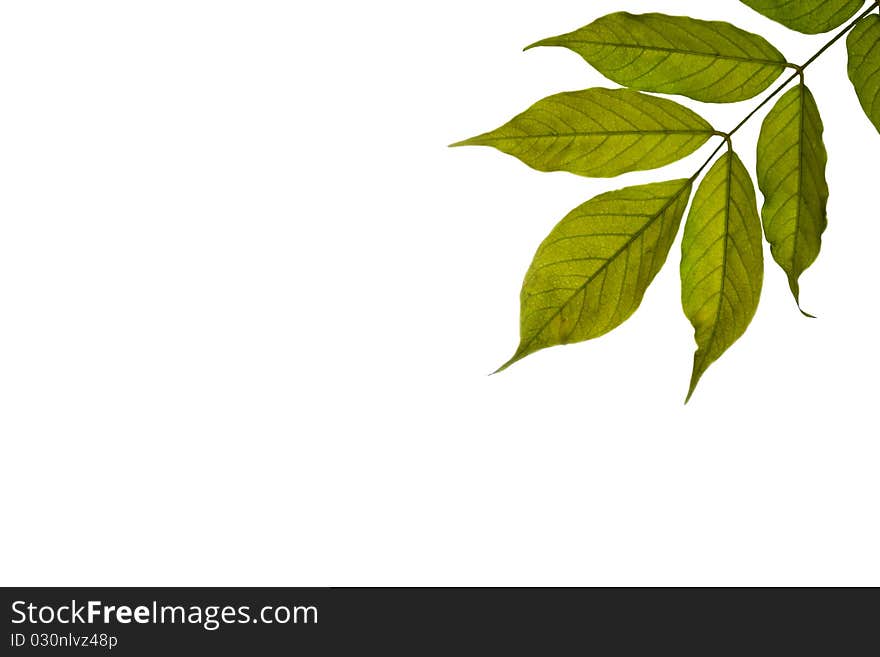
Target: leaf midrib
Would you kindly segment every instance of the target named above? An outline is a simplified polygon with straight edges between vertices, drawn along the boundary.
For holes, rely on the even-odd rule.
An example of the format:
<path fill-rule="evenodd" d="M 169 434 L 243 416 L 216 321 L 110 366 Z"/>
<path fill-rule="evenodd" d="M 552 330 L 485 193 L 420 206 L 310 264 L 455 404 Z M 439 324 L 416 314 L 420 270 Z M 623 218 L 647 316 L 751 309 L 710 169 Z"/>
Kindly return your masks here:
<path fill-rule="evenodd" d="M 565 43 L 607 46 L 626 48 L 644 51 L 648 50 L 689 55 L 714 59 L 721 59 L 762 64 L 785 68 L 794 66 L 785 60 L 775 60 L 713 53 L 658 46 L 645 46 L 633 44 L 582 39 L 567 39 Z M 540 42 L 535 45 L 556 45 L 550 39 L 545 43 Z"/>
<path fill-rule="evenodd" d="M 798 157 L 798 186 L 797 191 L 798 201 L 796 205 L 795 230 L 792 247 L 792 273 L 794 274 L 798 261 L 797 256 L 799 236 L 801 227 L 803 200 L 803 177 L 805 164 L 804 159 L 805 119 L 805 111 L 806 87 L 801 79 L 800 88 L 799 110 Z M 797 303 L 800 304 L 799 298 L 796 298 Z"/>
<path fill-rule="evenodd" d="M 709 129 L 704 129 L 700 130 L 624 130 L 586 131 L 551 133 L 545 133 L 529 135 L 491 136 L 480 137 L 474 138 L 483 141 L 496 141 L 526 139 L 557 137 L 574 137 L 620 135 L 624 136 L 635 135 L 653 135 L 657 134 L 664 135 L 698 135 L 723 136 L 723 133 Z"/>

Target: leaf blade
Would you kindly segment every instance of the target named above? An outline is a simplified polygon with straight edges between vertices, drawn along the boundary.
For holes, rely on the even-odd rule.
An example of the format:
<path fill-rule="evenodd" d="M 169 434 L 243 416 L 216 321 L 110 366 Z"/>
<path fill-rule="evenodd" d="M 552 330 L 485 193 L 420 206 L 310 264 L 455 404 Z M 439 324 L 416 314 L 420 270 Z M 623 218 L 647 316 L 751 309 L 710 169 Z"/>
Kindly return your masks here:
<path fill-rule="evenodd" d="M 880 133 L 880 16 L 872 14 L 860 21 L 847 38 L 848 60 L 848 74 L 864 111 L 875 127 Z"/>
<path fill-rule="evenodd" d="M 697 346 L 687 400 L 691 398 L 703 374 L 745 331 L 756 312 L 763 280 L 763 260 L 760 222 L 754 188 L 748 173 L 735 153 L 729 151 L 716 161 L 698 188 L 685 227 L 682 243 L 681 275 L 683 309 L 694 328 Z"/>
<path fill-rule="evenodd" d="M 692 181 L 684 179 L 625 188 L 597 196 L 569 213 L 551 232 L 538 249 L 524 280 L 521 297 L 520 343 L 514 355 L 497 371 L 501 371 L 523 358 L 544 348 L 588 340 L 601 336 L 620 325 L 636 311 L 648 287 L 664 263 L 676 235 L 691 192 Z"/>
<path fill-rule="evenodd" d="M 863 0 L 740 0 L 745 4 L 763 15 L 791 29 L 808 34 L 817 34 L 827 32 L 840 26 L 857 12 L 864 4 Z"/>
<path fill-rule="evenodd" d="M 829 192 L 825 174 L 827 155 L 823 141 L 823 123 L 813 95 L 804 84 L 800 83 L 781 97 L 765 118 L 758 141 L 757 158 L 758 184 L 764 196 L 762 215 L 764 232 L 774 259 L 787 275 L 791 291 L 799 308 L 799 278 L 815 261 L 820 252 L 822 236 L 827 226 L 827 207 Z"/>
<path fill-rule="evenodd" d="M 565 92 L 542 99 L 497 129 L 451 145 L 454 146 L 477 145 L 494 147 L 519 159 L 529 166 L 540 171 L 564 171 L 588 177 L 612 177 L 632 171 L 652 169 L 667 165 L 691 154 L 717 133 L 708 122 L 691 110 L 670 100 L 651 96 L 630 90 L 596 88 L 572 92 Z"/>
<path fill-rule="evenodd" d="M 624 12 L 606 15 L 579 30 L 542 40 L 528 47 L 553 46 L 565 47 L 577 53 L 602 74 L 619 84 L 644 91 L 683 95 L 700 101 L 724 103 L 746 100 L 764 91 L 780 76 L 787 64 L 785 57 L 763 38 L 726 23 L 653 13 L 637 15 Z"/>

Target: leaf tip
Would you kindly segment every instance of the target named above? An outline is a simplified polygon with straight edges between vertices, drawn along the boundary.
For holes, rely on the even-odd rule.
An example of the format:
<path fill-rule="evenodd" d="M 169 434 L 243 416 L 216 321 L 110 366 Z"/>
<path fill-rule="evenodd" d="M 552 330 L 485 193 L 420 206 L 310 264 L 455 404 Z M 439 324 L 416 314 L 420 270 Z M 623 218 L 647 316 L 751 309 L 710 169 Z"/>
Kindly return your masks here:
<path fill-rule="evenodd" d="M 471 145 L 473 145 L 472 141 L 473 137 L 469 139 L 463 140 L 449 144 L 447 148 L 453 148 Z"/>
<path fill-rule="evenodd" d="M 523 356 L 515 355 L 513 357 L 495 370 L 496 371 L 491 372 L 489 376 L 493 376 L 503 372 L 506 370 L 516 362 Z"/>
<path fill-rule="evenodd" d="M 559 37 L 549 37 L 535 42 L 523 48 L 523 52 L 536 48 L 540 47 L 551 46 L 556 46 L 560 45 L 558 41 Z"/>
<path fill-rule="evenodd" d="M 476 136 L 449 144 L 448 148 L 455 148 L 465 146 L 484 146 L 489 144 L 484 139 L 488 134 L 482 134 Z"/>
<path fill-rule="evenodd" d="M 686 405 L 689 403 L 695 392 L 703 373 L 698 367 L 696 361 L 696 357 L 688 390 L 684 404 Z"/>
<path fill-rule="evenodd" d="M 807 318 L 812 319 L 816 319 L 818 318 L 814 315 L 807 312 L 798 304 L 798 308 L 802 315 Z"/>
<path fill-rule="evenodd" d="M 493 376 L 506 370 L 514 364 L 533 352 L 523 349 L 522 345 L 520 345 L 512 357 L 489 375 Z"/>
<path fill-rule="evenodd" d="M 798 309 L 804 317 L 812 319 L 816 319 L 816 316 L 812 314 L 805 311 L 801 305 L 799 297 L 799 282 L 795 279 L 790 279 L 789 282 L 791 291 Z"/>

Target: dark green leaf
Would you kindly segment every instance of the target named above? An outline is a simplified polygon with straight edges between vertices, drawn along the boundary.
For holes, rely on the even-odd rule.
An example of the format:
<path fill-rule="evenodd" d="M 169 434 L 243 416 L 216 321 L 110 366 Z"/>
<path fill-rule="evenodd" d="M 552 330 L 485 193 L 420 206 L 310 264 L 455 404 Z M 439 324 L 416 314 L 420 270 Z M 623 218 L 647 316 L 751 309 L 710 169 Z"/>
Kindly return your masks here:
<path fill-rule="evenodd" d="M 784 56 L 763 38 L 723 22 L 712 22 L 654 13 L 639 15 L 620 12 L 605 16 L 585 27 L 570 33 L 540 41 L 532 46 L 561 46 L 575 51 L 605 76 L 622 85 L 646 91 L 684 95 L 697 100 L 711 102 L 736 102 L 751 98 L 768 88 L 779 76 L 787 65 Z"/>
<path fill-rule="evenodd" d="M 872 14 L 861 20 L 849 35 L 847 43 L 849 55 L 848 72 L 862 106 L 865 112 L 878 131 L 880 131 L 880 16 Z"/>
<path fill-rule="evenodd" d="M 586 90 L 556 94 L 540 101 L 498 129 L 453 145 L 480 145 L 491 146 L 518 158 L 531 167 L 543 171 L 566 171 L 584 176 L 609 177 L 632 171 L 657 168 L 674 162 L 692 153 L 705 143 L 715 132 L 707 122 L 694 112 L 672 101 L 629 90 L 595 88 Z"/>
<path fill-rule="evenodd" d="M 539 248 L 524 281 L 521 297 L 521 342 L 515 354 L 501 369 L 541 349 L 557 345 L 588 340 L 603 335 L 623 323 L 639 306 L 647 288 L 665 262 L 689 199 L 692 180 L 674 181 L 632 187 L 600 195 L 575 209 L 556 226 Z"/>
<path fill-rule="evenodd" d="M 694 327 L 697 346 L 688 398 L 692 395 L 702 375 L 745 331 L 756 311 L 763 281 L 763 261 L 761 231 L 754 188 L 748 173 L 737 156 L 731 151 L 720 158 L 705 177 L 697 191 L 686 224 L 682 244 L 681 276 L 682 280 L 682 304 L 686 315 Z"/>
<path fill-rule="evenodd" d="M 827 224 L 827 203 L 829 194 L 825 176 L 827 156 L 822 138 L 823 126 L 817 105 L 809 89 L 801 84 L 784 94 L 765 119 L 758 142 L 757 161 L 758 182 L 765 200 L 762 212 L 764 231 L 775 260 L 786 272 L 795 301 L 799 300 L 799 277 L 817 258 L 821 245 L 821 238 Z"/>
<path fill-rule="evenodd" d="M 799 32 L 810 34 L 827 32 L 840 26 L 857 12 L 864 4 L 863 0 L 740 0 L 745 4 L 771 19 Z"/>

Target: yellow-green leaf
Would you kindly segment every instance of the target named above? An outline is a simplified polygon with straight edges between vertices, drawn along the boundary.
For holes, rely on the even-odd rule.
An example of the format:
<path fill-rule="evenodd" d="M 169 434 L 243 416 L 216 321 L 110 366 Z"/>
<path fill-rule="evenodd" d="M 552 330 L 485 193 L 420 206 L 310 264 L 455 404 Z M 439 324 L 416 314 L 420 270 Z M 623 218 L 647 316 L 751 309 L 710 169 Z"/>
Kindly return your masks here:
<path fill-rule="evenodd" d="M 554 228 L 539 248 L 525 278 L 521 295 L 521 342 L 515 354 L 501 369 L 541 349 L 557 345 L 588 340 L 603 335 L 623 323 L 639 306 L 647 288 L 664 263 L 677 232 L 689 198 L 692 180 L 674 181 L 631 187 L 598 196 L 575 209 Z"/>
<path fill-rule="evenodd" d="M 784 56 L 763 38 L 723 22 L 713 22 L 655 13 L 639 15 L 621 12 L 605 16 L 576 31 L 540 41 L 528 47 L 547 46 L 561 46 L 576 52 L 606 77 L 622 85 L 645 91 L 683 95 L 701 101 L 725 103 L 746 100 L 764 91 L 780 76 L 787 64 Z"/>
<path fill-rule="evenodd" d="M 683 310 L 694 327 L 697 346 L 688 396 L 689 400 L 703 374 L 745 331 L 756 311 L 763 282 L 763 262 L 761 228 L 753 185 L 748 173 L 738 157 L 731 151 L 720 158 L 705 176 L 696 193 L 684 230 L 681 267 Z"/>
<path fill-rule="evenodd" d="M 479 145 L 492 146 L 521 160 L 539 171 L 566 171 L 584 176 L 611 177 L 630 171 L 652 169 L 672 163 L 694 152 L 715 133 L 711 125 L 691 110 L 670 100 L 647 95 L 632 90 L 595 88 L 580 91 L 560 93 L 541 100 L 500 128 L 453 145 Z"/>
<path fill-rule="evenodd" d="M 857 12 L 864 4 L 863 0 L 740 0 L 745 4 L 771 19 L 797 31 L 808 34 L 816 34 L 830 31 L 840 26 Z"/>
<path fill-rule="evenodd" d="M 863 109 L 878 131 L 880 131 L 880 16 L 872 14 L 860 21 L 850 34 L 847 42 L 849 57 L 848 70 L 850 78 L 854 86 Z"/>
<path fill-rule="evenodd" d="M 800 84 L 787 92 L 776 104 L 764 121 L 759 138 L 757 153 L 757 169 L 759 186 L 764 196 L 764 204 L 762 212 L 764 231 L 775 260 L 787 274 L 790 287 L 795 299 L 799 303 L 799 277 L 817 259 L 821 245 L 821 237 L 827 225 L 827 204 L 829 193 L 825 175 L 827 156 L 823 141 L 823 123 L 813 96 L 806 86 Z"/>

